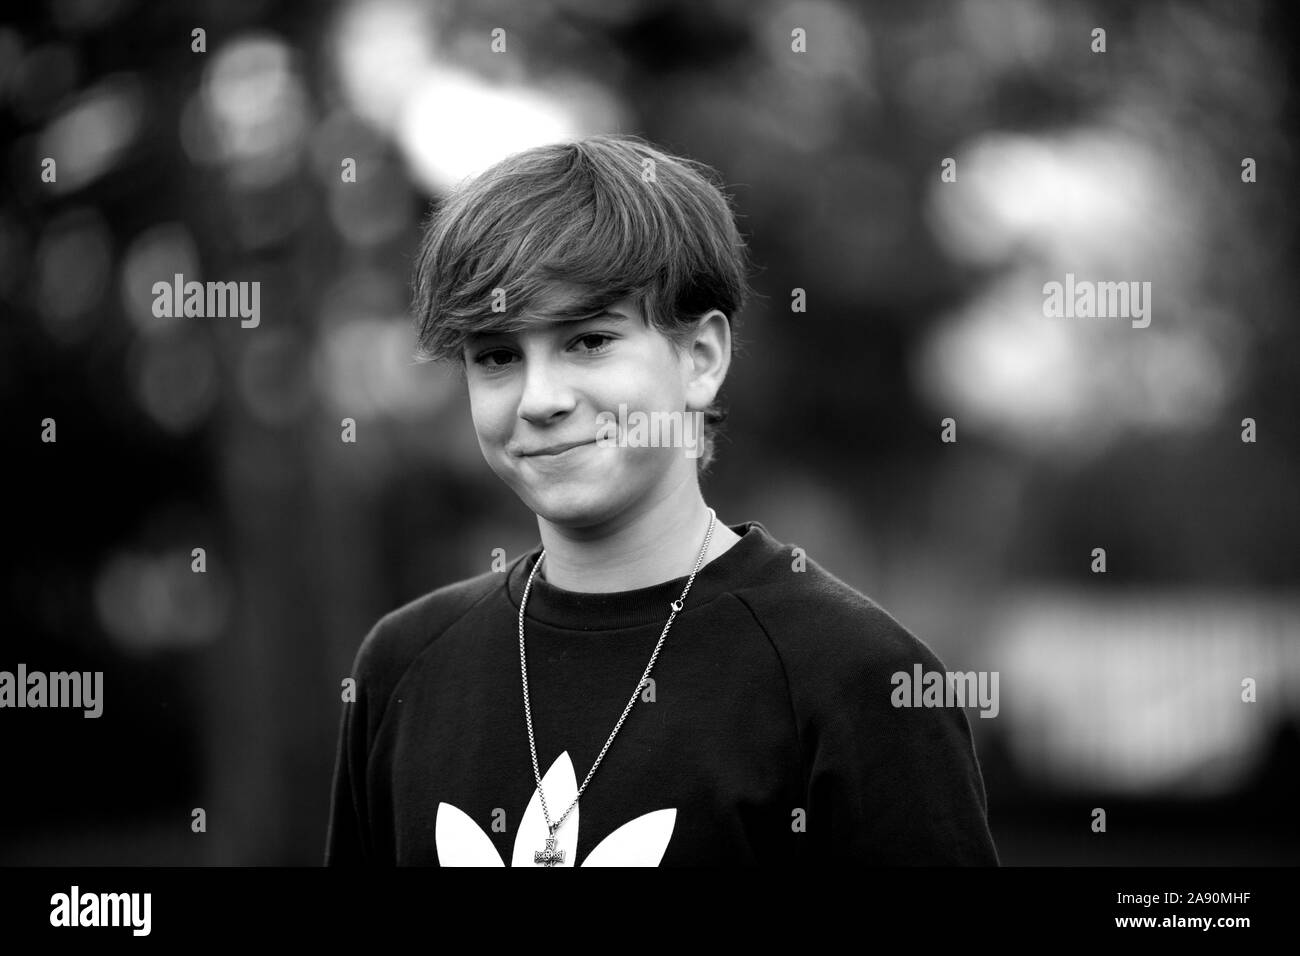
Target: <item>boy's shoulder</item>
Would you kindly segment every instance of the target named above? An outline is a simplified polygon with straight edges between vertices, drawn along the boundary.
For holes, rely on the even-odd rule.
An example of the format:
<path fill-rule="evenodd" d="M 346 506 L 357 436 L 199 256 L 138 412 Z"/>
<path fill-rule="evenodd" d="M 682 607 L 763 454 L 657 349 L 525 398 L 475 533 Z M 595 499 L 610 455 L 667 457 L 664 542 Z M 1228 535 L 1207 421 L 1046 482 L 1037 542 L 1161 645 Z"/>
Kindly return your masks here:
<path fill-rule="evenodd" d="M 926 669 L 943 669 L 936 653 L 877 601 L 847 583 L 806 555 L 797 560 L 787 545 L 783 549 L 786 560 L 769 561 L 757 582 L 734 591 L 734 596 L 745 605 L 769 639 L 791 677 L 834 680 L 852 683 L 885 677 L 920 664 Z"/>
<path fill-rule="evenodd" d="M 416 658 L 440 635 L 503 586 L 503 573 L 490 571 L 479 575 L 440 586 L 386 613 L 376 621 L 361 643 L 355 658 L 354 673 L 361 683 L 380 693 L 394 686 Z"/>

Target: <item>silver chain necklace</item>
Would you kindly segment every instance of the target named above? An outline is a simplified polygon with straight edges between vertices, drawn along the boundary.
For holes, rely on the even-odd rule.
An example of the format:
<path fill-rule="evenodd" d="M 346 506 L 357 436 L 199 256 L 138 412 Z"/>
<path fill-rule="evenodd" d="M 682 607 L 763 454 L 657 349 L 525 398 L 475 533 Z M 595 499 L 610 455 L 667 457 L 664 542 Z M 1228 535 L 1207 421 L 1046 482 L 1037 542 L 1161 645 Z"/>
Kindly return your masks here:
<path fill-rule="evenodd" d="M 525 608 L 533 579 L 545 556 L 545 549 L 541 552 L 531 571 L 523 593 L 519 613 L 519 636 L 524 703 L 533 769 L 548 831 L 544 850 L 535 851 L 534 863 L 550 867 L 564 861 L 564 851 L 556 849 L 556 832 L 574 808 L 645 685 L 673 621 L 684 605 L 684 601 L 702 564 L 714 530 L 716 515 L 713 509 L 709 508 L 710 520 L 704 543 L 680 598 L 670 603 L 671 612 L 643 675 L 613 730 L 578 791 L 571 805 L 558 820 L 552 824 L 542 785 L 538 764 L 529 699 L 524 633 Z"/>

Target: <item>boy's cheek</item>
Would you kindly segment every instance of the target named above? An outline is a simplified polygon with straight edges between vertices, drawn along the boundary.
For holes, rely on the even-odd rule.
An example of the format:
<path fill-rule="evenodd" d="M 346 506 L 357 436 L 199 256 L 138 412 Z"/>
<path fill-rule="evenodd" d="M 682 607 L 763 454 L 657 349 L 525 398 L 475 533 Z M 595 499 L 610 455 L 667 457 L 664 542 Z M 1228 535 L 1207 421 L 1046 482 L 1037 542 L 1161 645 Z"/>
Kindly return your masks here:
<path fill-rule="evenodd" d="M 505 447 L 510 438 L 510 430 L 507 424 L 510 419 L 485 406 L 471 408 L 471 417 L 477 439 L 485 455 L 494 454 L 506 455 Z"/>

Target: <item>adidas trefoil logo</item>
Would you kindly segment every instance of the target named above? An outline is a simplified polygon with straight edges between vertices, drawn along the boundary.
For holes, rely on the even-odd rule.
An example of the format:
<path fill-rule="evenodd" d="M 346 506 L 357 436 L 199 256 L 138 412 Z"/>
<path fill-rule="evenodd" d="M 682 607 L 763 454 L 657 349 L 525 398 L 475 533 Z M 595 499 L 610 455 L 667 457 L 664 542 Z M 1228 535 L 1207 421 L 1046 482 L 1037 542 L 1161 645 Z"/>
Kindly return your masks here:
<path fill-rule="evenodd" d="M 675 827 L 676 808 L 650 812 L 625 823 L 602 840 L 586 857 L 581 866 L 659 866 Z M 488 836 L 462 809 L 440 801 L 436 817 L 435 834 L 438 858 L 441 866 L 505 866 Z M 534 789 L 515 838 L 510 866 L 540 866 L 534 862 L 537 852 L 546 849 L 548 833 L 538 792 Z M 560 754 L 542 779 L 549 807 L 555 813 L 563 813 L 577 796 L 577 783 L 568 751 Z M 554 850 L 564 855 L 558 866 L 574 866 L 581 805 L 575 807 L 556 835 Z"/>

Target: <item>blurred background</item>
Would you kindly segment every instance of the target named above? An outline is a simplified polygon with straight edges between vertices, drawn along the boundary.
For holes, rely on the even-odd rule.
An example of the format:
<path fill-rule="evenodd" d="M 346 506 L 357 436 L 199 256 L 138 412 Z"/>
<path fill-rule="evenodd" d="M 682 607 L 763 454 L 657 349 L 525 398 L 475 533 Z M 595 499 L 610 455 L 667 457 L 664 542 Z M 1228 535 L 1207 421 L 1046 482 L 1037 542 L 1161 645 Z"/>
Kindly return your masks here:
<path fill-rule="evenodd" d="M 539 542 L 535 518 L 485 466 L 455 373 L 414 363 L 408 285 L 422 217 L 456 183 L 516 149 L 597 132 L 628 131 L 715 166 L 729 185 L 759 269 L 724 397 L 732 412 L 704 495 L 730 525 L 753 519 L 883 605 L 954 669 L 1001 673 L 999 717 L 969 714 L 988 789 L 993 836 L 1007 865 L 1300 863 L 1300 493 L 1300 325 L 1296 324 L 1296 56 L 1300 11 L 1293 3 L 979 0 L 939 3 L 366 0 L 326 3 L 55 0 L 8 10 L 1 25 L 0 376 L 8 505 L 0 557 L 1 669 L 104 671 L 105 712 L 0 711 L 0 864 L 318 864 L 322 859 L 342 681 L 364 634 L 382 614 L 438 586 L 489 570 L 493 547 L 516 556 Z M 1152 323 L 1043 317 L 1042 285 L 1078 278 L 1152 282 Z M 155 318 L 152 285 L 178 273 L 188 280 L 261 281 L 261 320 Z M 342 418 L 357 420 L 357 444 L 340 442 Z M 1107 809 L 1107 833 L 1092 833 L 1092 808 Z M 790 311 L 793 288 L 807 290 L 807 313 Z M 57 443 L 41 442 L 42 419 L 57 421 Z M 940 441 L 942 419 L 955 419 L 958 442 Z M 193 548 L 206 549 L 207 573 L 191 572 Z M 1107 549 L 1107 573 L 1091 572 L 1095 547 Z M 190 832 L 196 807 L 207 811 L 207 833 Z M 1241 702 L 1245 677 L 1257 680 L 1257 702 Z M 793 29 L 806 30 L 807 53 L 792 52 Z M 1257 442 L 1242 442 L 1243 418 L 1256 420 Z M 57 181 L 42 181 L 43 158 L 56 159 Z"/>

